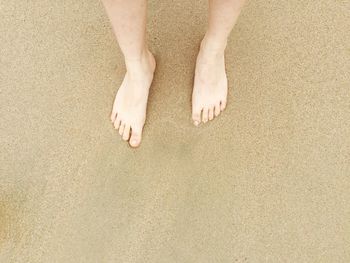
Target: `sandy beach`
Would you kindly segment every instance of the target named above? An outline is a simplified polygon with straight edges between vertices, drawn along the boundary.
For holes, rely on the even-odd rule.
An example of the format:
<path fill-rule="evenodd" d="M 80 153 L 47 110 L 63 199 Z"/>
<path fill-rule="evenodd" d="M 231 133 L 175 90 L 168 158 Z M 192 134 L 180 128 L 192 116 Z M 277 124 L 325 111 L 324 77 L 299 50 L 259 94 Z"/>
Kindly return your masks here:
<path fill-rule="evenodd" d="M 122 55 L 115 40 L 107 17 L 100 1 L 65 0 L 61 1 L 4 1 L 0 2 L 0 109 L 1 119 L 0 142 L 0 263 L 95 262 L 142 263 L 285 262 L 350 263 L 350 2 L 341 0 L 301 1 L 251 1 L 247 3 L 230 37 L 226 54 L 229 94 L 227 110 L 209 124 L 196 128 L 191 121 L 191 96 L 196 55 L 206 27 L 207 1 L 167 0 L 161 1 L 149 0 L 148 27 L 150 49 L 154 52 L 158 65 L 150 95 L 142 145 L 136 150 L 129 147 L 114 130 L 109 119 L 113 99 L 125 73 Z"/>

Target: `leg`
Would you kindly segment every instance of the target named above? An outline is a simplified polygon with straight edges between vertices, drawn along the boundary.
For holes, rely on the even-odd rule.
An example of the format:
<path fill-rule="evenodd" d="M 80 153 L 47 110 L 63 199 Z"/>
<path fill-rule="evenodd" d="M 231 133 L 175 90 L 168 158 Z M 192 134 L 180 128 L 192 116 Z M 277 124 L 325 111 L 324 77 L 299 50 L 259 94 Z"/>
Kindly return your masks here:
<path fill-rule="evenodd" d="M 152 81 L 155 68 L 155 59 L 148 49 L 146 39 L 146 18 L 147 0 L 134 0 L 130 1 L 120 0 L 102 0 L 112 25 L 117 40 L 124 56 L 127 72 L 115 98 L 111 116 L 111 120 L 115 127 L 124 140 L 128 141 L 130 137 L 130 145 L 135 148 L 140 144 L 142 132 L 146 117 L 146 112 L 149 89 Z"/>
<path fill-rule="evenodd" d="M 227 79 L 225 69 L 224 53 L 229 35 L 237 20 L 239 14 L 245 0 L 209 0 L 209 22 L 207 31 L 202 41 L 196 64 L 195 77 L 192 98 L 192 117 L 196 127 L 201 121 L 206 122 L 219 115 L 224 109 L 226 105 L 227 95 Z"/>

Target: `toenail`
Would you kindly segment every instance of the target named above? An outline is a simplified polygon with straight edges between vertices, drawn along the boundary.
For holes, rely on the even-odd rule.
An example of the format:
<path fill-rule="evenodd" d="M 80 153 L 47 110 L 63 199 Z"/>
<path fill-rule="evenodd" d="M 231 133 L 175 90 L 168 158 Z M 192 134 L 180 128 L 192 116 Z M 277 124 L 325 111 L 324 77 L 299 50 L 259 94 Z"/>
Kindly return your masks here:
<path fill-rule="evenodd" d="M 137 147 L 138 145 L 138 141 L 134 140 L 133 139 L 130 143 L 131 146 L 133 147 Z"/>

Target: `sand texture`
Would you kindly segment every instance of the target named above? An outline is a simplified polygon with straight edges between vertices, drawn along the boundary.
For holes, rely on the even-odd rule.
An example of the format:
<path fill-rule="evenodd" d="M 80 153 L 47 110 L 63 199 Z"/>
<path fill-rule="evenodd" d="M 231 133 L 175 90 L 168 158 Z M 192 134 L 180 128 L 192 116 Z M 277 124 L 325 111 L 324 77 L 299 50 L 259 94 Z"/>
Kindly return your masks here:
<path fill-rule="evenodd" d="M 191 92 L 196 54 L 206 26 L 207 0 L 149 1 L 149 43 L 159 62 L 150 96 L 148 115 L 141 147 L 135 151 L 121 140 L 109 121 L 112 102 L 125 70 L 121 54 L 100 1 L 65 0 L 17 1 L 0 0 L 0 113 L 1 117 L 0 150 L 0 263 L 72 262 L 165 263 L 267 262 L 350 263 L 350 2 L 345 0 L 275 1 L 255 0 L 246 5 L 230 38 L 226 54 L 229 83 L 229 102 L 224 114 L 209 124 L 198 129 L 191 124 Z"/>

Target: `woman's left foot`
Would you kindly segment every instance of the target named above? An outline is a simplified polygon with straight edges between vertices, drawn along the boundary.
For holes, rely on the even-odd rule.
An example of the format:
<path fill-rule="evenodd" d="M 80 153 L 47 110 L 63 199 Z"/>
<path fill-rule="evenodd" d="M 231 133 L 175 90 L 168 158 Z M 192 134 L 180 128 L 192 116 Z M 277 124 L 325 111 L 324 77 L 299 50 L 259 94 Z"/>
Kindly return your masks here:
<path fill-rule="evenodd" d="M 210 45 L 203 40 L 201 46 L 197 59 L 195 73 L 194 84 L 192 96 L 192 118 L 194 122 L 194 125 L 198 126 L 201 122 L 205 123 L 210 120 L 219 115 L 226 107 L 228 84 L 225 69 L 224 48 L 217 48 Z"/>

